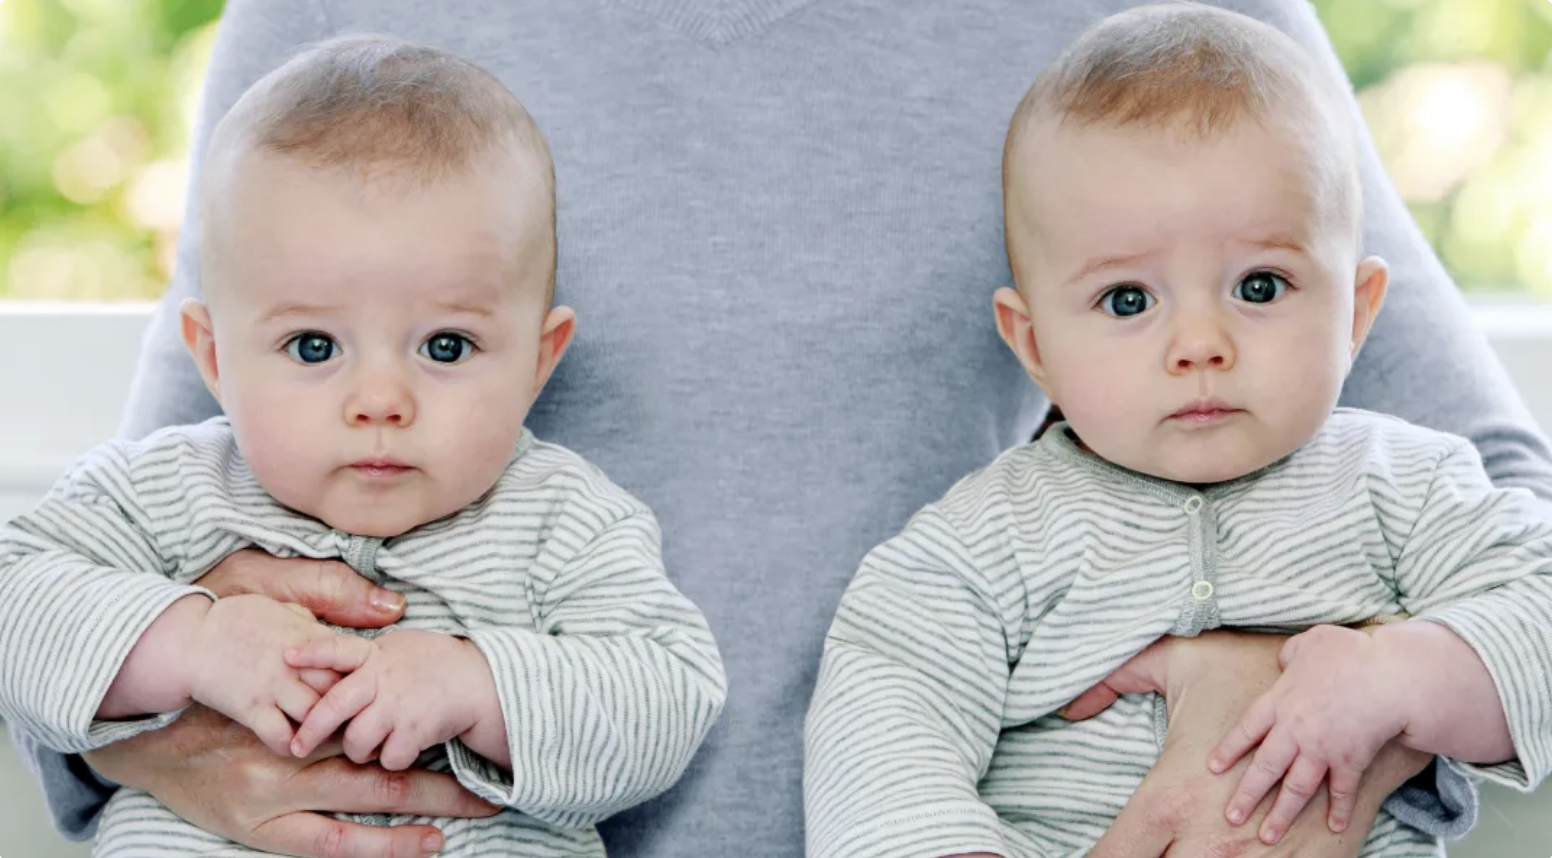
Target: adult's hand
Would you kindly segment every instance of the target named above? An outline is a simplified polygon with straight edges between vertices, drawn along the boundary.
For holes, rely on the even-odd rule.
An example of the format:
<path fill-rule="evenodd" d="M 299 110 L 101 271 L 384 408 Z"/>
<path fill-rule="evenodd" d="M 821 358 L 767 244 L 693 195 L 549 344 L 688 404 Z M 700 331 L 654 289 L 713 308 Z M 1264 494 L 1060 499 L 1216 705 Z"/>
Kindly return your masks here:
<path fill-rule="evenodd" d="M 300 759 L 272 754 L 245 728 L 208 709 L 194 705 L 175 723 L 86 754 L 88 763 L 109 780 L 145 790 L 185 820 L 205 830 L 260 851 L 311 858 L 423 858 L 441 849 L 445 839 L 432 825 L 410 825 L 387 828 L 344 822 L 312 811 L 411 814 L 450 817 L 481 817 L 497 812 L 447 775 L 418 770 L 391 773 L 374 764 L 358 765 L 341 756 L 337 743 L 321 747 L 312 757 Z"/>
<path fill-rule="evenodd" d="M 260 851 L 316 858 L 418 858 L 437 852 L 443 845 L 442 833 L 432 826 L 374 827 L 339 821 L 316 812 L 409 814 L 450 817 L 482 817 L 497 812 L 447 775 L 412 769 L 392 774 L 375 764 L 358 765 L 343 757 L 338 743 L 326 744 L 305 760 L 270 753 L 250 731 L 214 712 L 195 705 L 170 726 L 85 754 L 86 761 L 109 781 L 145 790 L 182 818 L 203 829 Z M 196 582 L 221 597 L 254 593 L 301 606 L 325 621 L 348 627 L 380 627 L 398 620 L 405 606 L 401 595 L 375 586 L 341 562 L 277 558 L 251 548 L 231 555 Z M 329 671 L 315 671 L 310 681 L 322 694 L 335 677 Z"/>
<path fill-rule="evenodd" d="M 1427 766 L 1431 758 L 1393 744 L 1386 746 L 1365 775 L 1351 824 L 1344 833 L 1332 833 L 1326 825 L 1328 799 L 1323 788 L 1272 847 L 1260 838 L 1271 803 L 1268 798 L 1242 826 L 1229 825 L 1224 812 L 1249 758 L 1220 776 L 1212 774 L 1206 765 L 1209 753 L 1245 710 L 1279 675 L 1277 656 L 1285 637 L 1217 631 L 1194 639 L 1163 639 L 1067 709 L 1070 718 L 1091 715 L 1121 693 L 1162 692 L 1171 710 L 1169 730 L 1162 755 L 1118 818 L 1091 853 L 1089 858 L 1160 858 L 1164 856 L 1234 856 L 1240 858 L 1295 856 L 1302 858 L 1351 858 L 1358 854 L 1385 799 L 1406 780 Z"/>
<path fill-rule="evenodd" d="M 265 595 L 278 601 L 300 605 L 324 621 L 352 628 L 378 628 L 399 620 L 404 608 L 403 595 L 376 586 L 339 560 L 279 559 L 257 549 L 245 549 L 230 555 L 195 582 L 221 597 L 245 594 Z"/>

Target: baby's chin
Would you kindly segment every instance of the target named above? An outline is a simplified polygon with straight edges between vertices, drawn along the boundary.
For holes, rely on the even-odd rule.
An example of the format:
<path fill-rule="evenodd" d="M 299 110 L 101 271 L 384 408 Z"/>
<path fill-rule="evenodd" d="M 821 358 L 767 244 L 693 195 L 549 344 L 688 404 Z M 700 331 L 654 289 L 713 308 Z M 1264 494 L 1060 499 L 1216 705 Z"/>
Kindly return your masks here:
<path fill-rule="evenodd" d="M 303 503 L 291 505 L 296 511 L 321 522 L 335 531 L 356 536 L 384 539 L 397 537 L 423 526 L 450 516 L 462 509 L 464 505 L 432 504 L 428 498 L 399 497 L 390 499 L 348 499 L 330 498 L 315 504 Z"/>
<path fill-rule="evenodd" d="M 1157 462 L 1145 463 L 1145 467 L 1133 469 L 1163 479 L 1190 485 L 1208 485 L 1227 482 L 1255 473 L 1281 459 L 1284 454 L 1273 455 L 1269 453 L 1245 454 L 1233 450 L 1209 457 L 1187 456 L 1161 456 Z"/>

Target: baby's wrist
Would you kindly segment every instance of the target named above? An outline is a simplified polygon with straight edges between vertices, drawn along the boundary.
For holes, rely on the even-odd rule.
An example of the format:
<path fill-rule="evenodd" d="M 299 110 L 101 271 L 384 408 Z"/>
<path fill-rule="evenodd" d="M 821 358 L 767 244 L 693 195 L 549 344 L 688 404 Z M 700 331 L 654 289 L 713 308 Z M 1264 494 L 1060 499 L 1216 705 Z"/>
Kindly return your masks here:
<path fill-rule="evenodd" d="M 470 726 L 458 737 L 470 749 L 505 768 L 510 768 L 510 753 L 504 714 L 492 670 L 484 654 L 472 641 L 461 637 L 456 639 L 464 650 L 468 681 L 462 686 L 469 690 L 470 696 L 466 704 L 472 720 Z"/>
<path fill-rule="evenodd" d="M 205 671 L 205 663 L 215 650 L 206 640 L 212 632 L 219 633 L 219 629 L 213 629 L 210 616 L 215 602 L 207 598 L 185 599 L 181 602 L 194 603 L 179 620 L 184 624 L 175 638 L 179 647 L 176 670 L 172 672 L 184 707 L 193 703 Z"/>
<path fill-rule="evenodd" d="M 203 649 L 197 645 L 197 638 L 213 603 L 207 596 L 191 593 L 171 603 L 146 629 L 134 645 L 115 678 L 97 713 L 99 718 L 110 720 L 176 711 L 193 702 L 197 654 Z"/>
<path fill-rule="evenodd" d="M 1369 631 L 1374 644 L 1374 654 L 1371 674 L 1377 683 L 1368 693 L 1373 693 L 1392 709 L 1403 731 L 1418 721 L 1432 696 L 1429 691 L 1434 683 L 1430 670 L 1420 669 L 1413 645 L 1408 641 L 1417 633 L 1418 620 L 1407 620 L 1378 626 Z"/>

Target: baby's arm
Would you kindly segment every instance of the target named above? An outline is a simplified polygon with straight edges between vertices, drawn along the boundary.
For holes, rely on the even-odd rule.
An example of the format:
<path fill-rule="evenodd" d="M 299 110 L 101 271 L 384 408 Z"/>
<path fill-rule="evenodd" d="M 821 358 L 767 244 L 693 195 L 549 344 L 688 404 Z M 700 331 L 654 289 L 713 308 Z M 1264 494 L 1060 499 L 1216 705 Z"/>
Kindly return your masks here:
<path fill-rule="evenodd" d="M 379 680 L 371 685 L 346 678 L 319 703 L 319 721 L 304 723 L 302 752 L 347 712 L 360 710 L 344 734 L 346 751 L 356 758 L 382 735 L 382 764 L 394 767 L 433 743 L 448 741 L 448 754 L 458 781 L 481 797 L 563 827 L 584 827 L 663 792 L 678 779 L 722 708 L 726 676 L 704 617 L 670 582 L 660 561 L 658 525 L 645 509 L 611 501 L 613 517 L 583 516 L 556 525 L 533 575 L 539 628 L 477 627 L 460 636 L 404 631 L 384 635 L 372 646 L 340 640 L 344 658 L 331 664 L 346 669 L 360 656 Z M 395 737 L 417 717 L 425 719 L 400 742 Z M 363 702 L 381 693 L 394 694 L 382 707 Z M 299 651 L 293 663 L 327 664 Z M 389 666 L 406 677 L 388 682 Z"/>
<path fill-rule="evenodd" d="M 138 640 L 172 605 L 208 601 L 208 592 L 172 582 L 151 520 L 140 503 L 131 479 L 130 447 L 118 444 L 97 448 L 75 465 L 35 510 L 0 527 L 0 677 L 0 716 L 41 746 L 70 754 L 90 750 L 166 724 L 175 714 L 129 721 L 105 721 L 95 717 L 117 673 Z M 171 713 L 175 707 L 148 709 L 136 714 Z"/>
<path fill-rule="evenodd" d="M 1024 614 L 1022 582 L 1016 574 L 1000 576 L 994 584 L 979 573 L 953 527 L 934 506 L 917 514 L 899 535 L 870 552 L 843 597 L 829 634 L 806 724 L 804 790 L 808 855 L 818 858 L 887 858 L 891 856 L 1007 855 L 996 813 L 978 796 L 977 783 L 987 771 L 999 732 L 1012 652 Z"/>
<path fill-rule="evenodd" d="M 291 720 L 302 721 L 318 700 L 318 695 L 282 657 L 288 647 L 317 639 L 329 639 L 334 636 L 304 609 L 257 595 L 241 595 L 212 602 L 199 595 L 185 597 L 170 605 L 137 640 L 109 688 L 95 717 L 110 720 L 177 711 L 196 701 L 248 727 L 272 751 L 286 754 L 292 742 Z"/>
<path fill-rule="evenodd" d="M 1407 747 L 1473 764 L 1495 764 L 1478 772 L 1522 789 L 1530 789 L 1552 769 L 1552 678 L 1552 531 L 1542 509 L 1522 494 L 1491 487 L 1473 447 L 1461 442 L 1438 461 L 1426 499 L 1407 522 L 1395 580 L 1403 605 L 1419 618 L 1378 627 L 1370 635 L 1323 625 L 1293 638 L 1283 652 L 1284 676 L 1255 704 L 1212 756 L 1214 771 L 1222 771 L 1258 743 L 1256 759 L 1227 810 L 1236 822 L 1281 778 L 1284 784 L 1272 816 L 1291 819 L 1331 770 L 1332 828 L 1343 828 L 1359 778 L 1381 745 L 1396 737 Z"/>
<path fill-rule="evenodd" d="M 1418 620 L 1377 631 L 1375 640 L 1388 642 L 1396 663 L 1419 681 L 1419 696 L 1408 711 L 1403 741 L 1415 748 L 1451 756 L 1467 770 L 1510 787 L 1530 791 L 1552 772 L 1552 524 L 1547 509 L 1523 490 L 1499 490 L 1489 482 L 1476 448 L 1461 441 L 1437 465 L 1430 490 L 1397 562 L 1396 581 L 1403 607 Z M 1457 727 L 1480 731 L 1476 736 L 1454 734 Z M 1462 657 L 1468 646 L 1478 664 Z M 1440 625 L 1442 629 L 1426 629 L 1424 622 Z"/>

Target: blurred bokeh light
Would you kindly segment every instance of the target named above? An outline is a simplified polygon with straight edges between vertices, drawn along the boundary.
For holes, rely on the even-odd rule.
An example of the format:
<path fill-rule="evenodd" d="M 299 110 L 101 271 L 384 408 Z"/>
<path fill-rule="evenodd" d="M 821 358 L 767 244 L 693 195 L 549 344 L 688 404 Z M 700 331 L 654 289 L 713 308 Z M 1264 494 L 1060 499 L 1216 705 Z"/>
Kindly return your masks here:
<path fill-rule="evenodd" d="M 160 294 L 171 271 L 187 173 L 186 150 L 198 89 L 223 4 L 221 0 L 9 0 L 0 4 L 0 236 L 0 300 L 147 300 Z M 1474 293 L 1552 300 L 1552 3 L 1544 0 L 1313 0 L 1360 95 L 1360 103 L 1383 157 L 1420 226 L 1463 288 Z"/>

